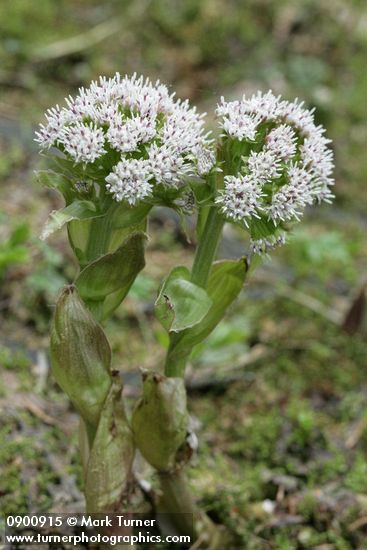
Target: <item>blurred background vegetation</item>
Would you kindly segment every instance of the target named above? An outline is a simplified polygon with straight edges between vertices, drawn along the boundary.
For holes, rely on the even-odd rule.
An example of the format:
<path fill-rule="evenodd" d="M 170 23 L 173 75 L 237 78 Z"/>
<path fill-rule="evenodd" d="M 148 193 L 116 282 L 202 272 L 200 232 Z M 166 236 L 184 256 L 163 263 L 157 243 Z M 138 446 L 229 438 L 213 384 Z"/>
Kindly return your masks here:
<path fill-rule="evenodd" d="M 60 206 L 60 198 L 40 186 L 32 174 L 43 162 L 33 142 L 33 132 L 45 110 L 101 74 L 137 72 L 170 83 L 180 97 L 188 97 L 210 113 L 221 94 L 231 99 L 268 87 L 290 99 L 296 95 L 317 108 L 317 117 L 333 140 L 336 158 L 336 202 L 310 212 L 287 245 L 269 258 L 248 283 L 240 299 L 219 328 L 194 352 L 188 383 L 191 409 L 201 446 L 190 476 L 201 502 L 215 520 L 226 524 L 234 532 L 236 549 L 367 549 L 367 391 L 365 289 L 367 278 L 366 210 L 367 188 L 367 4 L 361 0 L 138 0 L 73 0 L 2 0 L 0 4 L 0 347 L 1 513 L 80 510 L 83 506 L 76 436 L 77 418 L 49 373 L 47 332 L 58 288 L 74 278 L 75 267 L 63 233 L 47 244 L 37 238 L 49 211 Z M 175 219 L 161 210 L 153 216 L 146 271 L 138 277 L 131 294 L 107 327 L 113 347 L 116 367 L 126 371 L 126 393 L 132 402 L 138 391 L 137 366 L 158 367 L 164 355 L 165 335 L 151 315 L 158 282 L 174 263 L 191 264 L 192 250 Z M 241 236 L 228 228 L 219 254 L 236 258 L 246 251 Z"/>

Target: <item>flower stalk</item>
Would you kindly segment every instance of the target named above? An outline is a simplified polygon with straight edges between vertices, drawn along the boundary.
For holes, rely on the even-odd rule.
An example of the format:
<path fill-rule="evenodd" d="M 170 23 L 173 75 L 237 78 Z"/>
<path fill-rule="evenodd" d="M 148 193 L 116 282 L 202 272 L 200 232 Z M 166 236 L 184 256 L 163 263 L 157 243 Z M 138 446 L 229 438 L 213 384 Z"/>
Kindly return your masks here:
<path fill-rule="evenodd" d="M 195 256 L 191 274 L 191 281 L 199 286 L 206 288 L 212 264 L 215 259 L 224 224 L 224 218 L 219 212 L 219 208 L 213 207 L 209 212 L 203 232 L 199 242 Z"/>

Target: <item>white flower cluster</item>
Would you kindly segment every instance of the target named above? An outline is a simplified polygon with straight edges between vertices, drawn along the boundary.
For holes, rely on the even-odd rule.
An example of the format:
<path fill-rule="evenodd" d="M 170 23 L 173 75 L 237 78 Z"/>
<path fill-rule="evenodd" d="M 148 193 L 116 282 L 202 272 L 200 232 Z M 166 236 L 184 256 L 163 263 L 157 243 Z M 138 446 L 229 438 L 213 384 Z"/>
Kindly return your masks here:
<path fill-rule="evenodd" d="M 224 189 L 216 199 L 226 216 L 247 225 L 252 217 L 265 216 L 276 224 L 284 221 L 299 220 L 306 205 L 322 201 L 329 202 L 333 196 L 329 188 L 335 183 L 332 177 L 334 165 L 332 152 L 328 147 L 330 140 L 324 137 L 325 128 L 315 125 L 313 110 L 308 110 L 297 100 L 290 102 L 281 99 L 270 91 L 264 94 L 260 92 L 249 98 L 243 97 L 242 101 L 225 102 L 223 98 L 217 108 L 217 114 L 220 118 L 224 136 L 239 140 L 248 148 L 243 156 L 239 174 L 224 176 Z"/>
<path fill-rule="evenodd" d="M 44 150 L 54 145 L 61 149 L 77 163 L 93 163 L 112 149 L 118 152 L 120 157 L 117 163 L 111 167 L 111 172 L 106 178 L 106 186 L 117 201 L 127 200 L 131 205 L 150 195 L 155 184 L 177 187 L 184 176 L 192 174 L 203 175 L 211 170 L 215 160 L 211 147 L 212 142 L 204 131 L 203 115 L 199 115 L 186 101 L 174 100 L 174 94 L 169 94 L 167 87 L 157 82 L 153 84 L 147 79 L 135 76 L 123 78 L 117 73 L 112 79 L 101 78 L 97 81 L 92 82 L 89 88 L 80 88 L 78 96 L 66 98 L 67 107 L 61 108 L 57 106 L 46 113 L 47 125 L 41 124 L 36 140 Z"/>
<path fill-rule="evenodd" d="M 251 240 L 249 250 L 250 256 L 255 254 L 262 255 L 266 254 L 280 246 L 284 245 L 286 241 L 286 238 L 284 234 L 282 234 L 275 237 L 264 239 Z"/>

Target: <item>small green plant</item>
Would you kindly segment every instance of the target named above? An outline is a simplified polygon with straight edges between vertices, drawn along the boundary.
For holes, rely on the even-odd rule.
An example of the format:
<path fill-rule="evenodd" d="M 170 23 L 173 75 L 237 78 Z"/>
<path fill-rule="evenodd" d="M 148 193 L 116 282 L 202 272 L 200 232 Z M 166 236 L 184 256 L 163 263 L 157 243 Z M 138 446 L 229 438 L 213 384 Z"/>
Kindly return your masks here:
<path fill-rule="evenodd" d="M 326 282 L 331 275 L 338 275 L 342 271 L 345 277 L 354 282 L 357 276 L 356 270 L 354 266 L 353 256 L 358 249 L 359 244 L 354 241 L 347 240 L 345 236 L 339 232 L 335 231 L 326 232 L 316 237 L 313 233 L 302 228 L 298 228 L 291 237 L 289 244 L 289 251 L 291 260 L 297 274 L 302 277 L 306 276 L 319 277 L 322 281 Z"/>
<path fill-rule="evenodd" d="M 203 548 L 224 548 L 223 532 L 196 506 L 184 471 L 197 447 L 188 416 L 184 378 L 186 366 L 194 348 L 213 332 L 239 294 L 248 275 L 260 262 L 262 256 L 285 242 L 285 235 L 295 221 L 299 221 L 306 206 L 331 199 L 333 157 L 322 127 L 315 125 L 313 112 L 304 108 L 302 103 L 285 101 L 269 92 L 231 102 L 221 101 L 216 110 L 221 133 L 216 141 L 204 131 L 204 119 L 187 101 L 175 100 L 164 85 L 133 76 L 122 78 L 118 73 L 113 79 L 102 78 L 67 101 L 67 107 L 47 111 L 47 124 L 40 127 L 37 140 L 52 162 L 52 169 L 39 173 L 43 183 L 62 192 L 66 207 L 51 214 L 43 232 L 44 238 L 66 225 L 70 244 L 81 267 L 74 283 L 61 290 L 51 329 L 51 356 L 54 376 L 82 417 L 81 448 L 84 467 L 86 505 L 89 512 L 116 512 L 127 506 L 129 491 L 134 484 L 133 461 L 136 448 L 156 471 L 160 482 L 160 493 L 155 504 L 157 512 L 171 513 L 173 530 L 191 533 L 191 515 L 194 519 L 194 536 Z M 196 214 L 197 245 L 191 270 L 183 266 L 175 266 L 159 286 L 154 312 L 167 334 L 168 343 L 165 364 L 143 373 L 143 391 L 130 419 L 125 411 L 120 378 L 111 367 L 111 350 L 102 326 L 128 294 L 144 265 L 149 215 L 155 206 L 171 207 L 183 217 L 188 214 Z M 234 224 L 246 232 L 249 238 L 248 250 L 237 260 L 214 261 L 225 222 Z M 309 413 L 298 419 L 300 437 L 309 437 Z"/>
<path fill-rule="evenodd" d="M 24 264 L 29 261 L 29 254 L 26 245 L 29 235 L 29 227 L 27 223 L 20 223 L 11 228 L 10 233 L 0 241 L 0 281 L 4 278 L 9 269 L 14 266 Z M 7 218 L 5 215 L 0 217 L 0 223 L 3 227 L 0 228 L 1 233 L 5 232 Z"/>

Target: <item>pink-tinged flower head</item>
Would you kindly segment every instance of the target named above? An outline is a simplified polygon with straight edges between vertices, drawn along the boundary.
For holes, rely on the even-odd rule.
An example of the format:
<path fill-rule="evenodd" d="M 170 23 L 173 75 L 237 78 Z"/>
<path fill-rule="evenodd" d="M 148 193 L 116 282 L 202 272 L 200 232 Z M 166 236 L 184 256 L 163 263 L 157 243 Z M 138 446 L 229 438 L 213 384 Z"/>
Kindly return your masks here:
<path fill-rule="evenodd" d="M 152 194 L 155 184 L 177 187 L 181 184 L 182 178 L 190 174 L 203 175 L 210 171 L 215 161 L 212 151 L 212 143 L 204 129 L 204 120 L 187 101 L 176 100 L 166 87 L 158 81 L 154 84 L 142 77 L 121 77 L 118 73 L 112 78 L 100 77 L 99 81 L 93 81 L 88 88 L 80 88 L 77 96 L 66 98 L 66 107 L 61 109 L 57 106 L 46 113 L 46 124 L 40 126 L 36 139 L 42 149 L 57 147 L 68 157 L 77 163 L 98 163 L 103 156 L 104 168 L 106 164 L 106 156 L 111 150 L 118 154 L 111 155 L 111 173 L 106 177 L 107 187 L 117 201 L 126 200 L 132 205 Z"/>
<path fill-rule="evenodd" d="M 333 197 L 330 187 L 335 183 L 332 176 L 334 166 L 332 150 L 328 147 L 331 141 L 324 137 L 325 130 L 314 123 L 314 110 L 308 110 L 297 100 L 290 102 L 283 100 L 270 91 L 264 94 L 260 92 L 248 98 L 244 95 L 241 101 L 225 102 L 223 98 L 217 108 L 217 113 L 222 131 L 222 138 L 230 149 L 231 140 L 236 140 L 235 151 L 239 148 L 243 153 L 241 162 L 236 164 L 236 172 L 229 179 L 224 178 L 224 188 L 219 191 L 216 202 L 221 205 L 223 213 L 230 219 L 241 221 L 248 227 L 250 219 L 260 215 L 272 221 L 275 225 L 300 219 L 306 206 L 323 201 L 329 202 Z M 236 191 L 241 185 L 244 175 L 252 183 L 248 190 L 240 194 Z M 225 161 L 230 164 L 231 160 L 227 153 Z M 227 165 L 226 169 L 233 173 L 233 167 Z"/>
<path fill-rule="evenodd" d="M 259 217 L 258 212 L 260 203 L 262 199 L 263 195 L 260 187 L 255 180 L 248 176 L 225 176 L 224 180 L 225 186 L 225 192 L 217 197 L 216 202 L 221 204 L 223 212 L 230 217 L 238 221 L 242 221 L 248 226 L 247 220 L 253 217 Z"/>

